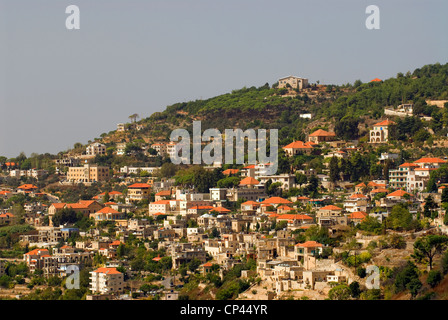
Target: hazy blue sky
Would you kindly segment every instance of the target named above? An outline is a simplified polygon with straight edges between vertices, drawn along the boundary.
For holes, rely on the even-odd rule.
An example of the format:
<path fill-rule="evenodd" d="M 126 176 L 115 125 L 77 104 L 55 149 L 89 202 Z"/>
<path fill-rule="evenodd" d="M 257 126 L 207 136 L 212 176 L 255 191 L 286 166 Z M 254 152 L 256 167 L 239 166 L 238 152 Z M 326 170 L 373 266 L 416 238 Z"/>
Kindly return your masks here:
<path fill-rule="evenodd" d="M 310 0 L 140 0 L 0 0 L 0 155 L 15 157 L 23 150 L 28 156 L 32 153 L 55 153 L 67 149 L 77 142 L 85 143 L 103 133 L 116 129 L 116 123 L 129 121 L 128 116 L 136 112 L 143 118 L 176 102 L 207 98 L 246 86 L 260 86 L 267 82 L 272 84 L 280 77 L 291 75 L 306 77 L 312 82 L 342 84 L 360 79 L 365 82 L 377 77 L 385 79 L 431 63 L 446 63 L 448 59 L 448 0 L 328 0 L 324 1 Z M 73 4 L 80 8 L 81 30 L 66 30 L 66 7 Z M 372 4 L 380 8 L 380 30 L 369 30 L 365 27 L 366 7 Z"/>

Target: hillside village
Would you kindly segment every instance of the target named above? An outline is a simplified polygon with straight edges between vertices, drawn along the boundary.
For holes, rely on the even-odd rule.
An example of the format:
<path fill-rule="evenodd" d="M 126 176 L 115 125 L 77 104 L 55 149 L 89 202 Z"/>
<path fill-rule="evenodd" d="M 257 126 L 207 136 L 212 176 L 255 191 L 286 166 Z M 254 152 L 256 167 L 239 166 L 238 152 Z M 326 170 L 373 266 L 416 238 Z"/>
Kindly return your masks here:
<path fill-rule="evenodd" d="M 212 119 L 220 108 L 215 100 L 179 104 L 168 107 L 166 112 L 138 121 L 138 114 L 131 114 L 129 122 L 117 124 L 117 129 L 83 145 L 79 143 L 57 155 L 20 155 L 15 158 L 0 157 L 0 298 L 5 299 L 87 300 L 134 299 L 163 300 L 309 300 L 447 299 L 448 271 L 448 156 L 448 66 L 426 67 L 390 80 L 373 79 L 370 83 L 341 86 L 312 84 L 307 79 L 293 76 L 282 78 L 275 84 L 240 90 L 219 98 L 236 104 L 221 112 L 228 115 L 221 125 L 230 127 L 279 129 L 278 171 L 272 175 L 265 174 L 273 163 L 193 165 L 174 165 L 170 160 L 176 145 L 167 138 L 174 127 L 191 127 L 191 121 Z M 424 97 L 405 91 L 382 105 L 371 99 L 372 108 L 353 108 L 365 96 L 394 88 L 414 87 L 413 81 L 430 81 L 434 74 L 444 79 L 438 91 Z M 73 270 L 80 270 L 80 287 L 67 286 Z M 234 113 L 243 99 L 255 101 L 252 109 Z M 261 114 L 256 120 L 247 116 L 255 110 Z M 376 277 L 380 284 L 375 287 L 371 281 Z M 210 120 L 206 126 L 213 127 L 216 123 Z M 271 101 L 262 107 L 255 104 Z"/>

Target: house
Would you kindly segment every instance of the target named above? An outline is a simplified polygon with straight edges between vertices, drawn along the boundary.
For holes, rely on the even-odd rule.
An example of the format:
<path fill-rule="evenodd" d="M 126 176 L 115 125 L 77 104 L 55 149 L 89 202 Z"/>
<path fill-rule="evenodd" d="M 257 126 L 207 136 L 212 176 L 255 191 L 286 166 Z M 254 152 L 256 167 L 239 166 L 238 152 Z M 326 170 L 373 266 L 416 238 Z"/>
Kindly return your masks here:
<path fill-rule="evenodd" d="M 289 85 L 292 88 L 301 90 L 308 87 L 309 86 L 308 79 L 294 76 L 289 76 L 285 77 L 278 80 L 278 88 L 285 88 Z"/>
<path fill-rule="evenodd" d="M 136 183 L 129 186 L 128 187 L 128 192 L 126 200 L 127 203 L 132 202 L 136 202 L 148 199 L 149 201 L 151 188 L 152 186 L 146 183 Z"/>
<path fill-rule="evenodd" d="M 386 198 L 392 200 L 400 201 L 403 200 L 405 201 L 411 197 L 412 195 L 405 191 L 401 190 L 397 190 L 393 192 L 386 195 Z"/>
<path fill-rule="evenodd" d="M 90 289 L 92 293 L 107 294 L 114 294 L 121 293 L 124 289 L 124 274 L 120 272 L 114 267 L 102 267 L 90 272 Z"/>
<path fill-rule="evenodd" d="M 0 213 L 0 225 L 6 224 L 10 224 L 13 220 L 14 219 L 14 215 L 11 213 Z"/>
<path fill-rule="evenodd" d="M 117 143 L 116 146 L 116 154 L 120 156 L 125 155 L 126 146 L 127 146 L 126 142 L 120 142 L 122 143 Z"/>
<path fill-rule="evenodd" d="M 355 225 L 362 222 L 368 215 L 366 212 L 362 211 L 355 211 L 357 212 L 352 212 L 347 216 L 348 220 L 348 222 L 353 222 Z"/>
<path fill-rule="evenodd" d="M 316 256 L 322 253 L 323 248 L 322 244 L 315 241 L 307 241 L 303 243 L 299 243 L 295 245 L 294 255 L 294 259 L 298 261 L 302 260 L 303 259 L 308 256 Z"/>
<path fill-rule="evenodd" d="M 369 206 L 369 201 L 368 197 L 360 193 L 356 193 L 348 197 L 344 202 L 344 207 L 345 211 L 350 212 L 362 211 L 366 211 Z"/>
<path fill-rule="evenodd" d="M 396 123 L 387 119 L 378 123 L 376 123 L 370 131 L 370 143 L 383 143 L 388 142 L 389 134 L 389 130 L 390 126 L 395 125 Z"/>
<path fill-rule="evenodd" d="M 309 142 L 319 143 L 324 142 L 330 141 L 334 141 L 336 137 L 336 135 L 334 132 L 330 132 L 320 129 L 318 129 L 309 135 Z"/>
<path fill-rule="evenodd" d="M 151 202 L 149 205 L 149 213 L 152 214 L 159 213 L 166 214 L 170 213 L 171 209 L 170 200 L 158 200 L 160 201 Z"/>
<path fill-rule="evenodd" d="M 103 221 L 112 221 L 117 220 L 124 219 L 125 215 L 121 212 L 119 212 L 109 207 L 105 207 L 100 210 L 94 213 L 90 214 L 90 217 L 94 219 L 96 223 Z"/>
<path fill-rule="evenodd" d="M 310 153 L 312 152 L 314 148 L 314 144 L 313 144 L 309 142 L 295 141 L 287 145 L 282 148 L 286 154 L 288 156 L 292 156 L 304 153 Z"/>
<path fill-rule="evenodd" d="M 38 187 L 34 185 L 30 184 L 24 184 L 17 187 L 17 192 L 20 193 L 26 193 L 24 194 L 33 193 L 36 191 L 37 191 Z"/>
<path fill-rule="evenodd" d="M 171 199 L 171 190 L 161 190 L 155 194 L 155 201 L 163 200 L 167 200 Z"/>

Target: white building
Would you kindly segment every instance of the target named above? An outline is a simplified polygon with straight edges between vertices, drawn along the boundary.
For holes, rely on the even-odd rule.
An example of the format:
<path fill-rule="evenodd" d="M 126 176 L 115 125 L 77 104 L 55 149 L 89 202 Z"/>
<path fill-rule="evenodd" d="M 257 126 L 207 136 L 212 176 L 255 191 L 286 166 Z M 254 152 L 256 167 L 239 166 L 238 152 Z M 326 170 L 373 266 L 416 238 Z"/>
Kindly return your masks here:
<path fill-rule="evenodd" d="M 122 292 L 124 287 L 124 275 L 115 268 L 107 267 L 102 267 L 90 272 L 90 276 L 91 284 L 90 290 L 94 293 L 105 294 L 114 294 Z"/>

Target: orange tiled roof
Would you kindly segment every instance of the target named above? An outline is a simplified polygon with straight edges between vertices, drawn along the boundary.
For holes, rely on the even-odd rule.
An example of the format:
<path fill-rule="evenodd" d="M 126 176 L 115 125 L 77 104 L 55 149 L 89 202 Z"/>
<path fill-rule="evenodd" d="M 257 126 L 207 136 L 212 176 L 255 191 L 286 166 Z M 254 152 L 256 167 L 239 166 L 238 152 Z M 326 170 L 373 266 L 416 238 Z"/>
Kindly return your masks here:
<path fill-rule="evenodd" d="M 413 162 L 416 163 L 444 163 L 448 162 L 444 160 L 436 157 L 424 157 L 420 159 L 419 159 Z"/>
<path fill-rule="evenodd" d="M 407 194 L 411 195 L 405 191 L 401 190 L 397 190 L 387 195 L 387 197 L 401 197 Z"/>
<path fill-rule="evenodd" d="M 31 184 L 24 184 L 20 186 L 16 189 L 28 190 L 33 189 L 37 189 L 37 187 Z"/>
<path fill-rule="evenodd" d="M 54 208 L 59 209 L 61 209 L 65 207 L 67 204 L 65 203 L 53 203 L 51 204 Z"/>
<path fill-rule="evenodd" d="M 389 191 L 388 189 L 384 188 L 376 188 L 378 189 L 374 189 L 370 192 L 373 193 L 388 193 Z"/>
<path fill-rule="evenodd" d="M 92 271 L 97 273 L 114 274 L 122 274 L 114 267 L 102 267 Z"/>
<path fill-rule="evenodd" d="M 209 210 L 211 212 L 215 211 L 219 213 L 226 213 L 232 211 L 230 210 L 225 208 L 221 206 L 222 207 L 215 207 Z"/>
<path fill-rule="evenodd" d="M 381 82 L 382 80 L 378 78 L 376 78 L 370 81 L 371 82 Z"/>
<path fill-rule="evenodd" d="M 260 205 L 260 203 L 253 201 L 247 201 L 241 204 L 242 205 Z"/>
<path fill-rule="evenodd" d="M 169 190 L 164 190 L 160 191 L 157 194 L 156 192 L 156 196 L 171 196 L 171 191 Z"/>
<path fill-rule="evenodd" d="M 79 203 L 69 203 L 71 204 L 67 204 L 67 207 L 74 209 L 88 209 L 88 208 L 85 204 Z"/>
<path fill-rule="evenodd" d="M 308 143 L 305 143 L 301 141 L 295 141 L 283 147 L 283 149 L 311 149 L 314 147 Z"/>
<path fill-rule="evenodd" d="M 350 213 L 347 217 L 351 219 L 365 219 L 367 217 L 367 213 L 362 211 L 357 211 L 359 212 L 354 212 Z"/>
<path fill-rule="evenodd" d="M 387 119 L 383 121 L 375 124 L 374 126 L 387 126 L 396 124 L 396 123 L 390 120 Z"/>
<path fill-rule="evenodd" d="M 99 213 L 103 213 L 107 214 L 112 213 L 114 214 L 119 213 L 118 211 L 113 209 L 109 207 L 105 207 L 100 210 L 96 212 Z"/>
<path fill-rule="evenodd" d="M 326 206 L 319 209 L 321 210 L 342 210 L 341 208 L 333 205 L 328 205 Z"/>
<path fill-rule="evenodd" d="M 265 204 L 291 204 L 292 202 L 286 199 L 279 197 L 271 197 L 267 199 L 260 203 Z"/>
<path fill-rule="evenodd" d="M 281 215 L 277 215 L 277 217 L 275 217 L 279 220 L 312 220 L 312 218 L 310 216 L 302 214 L 283 214 Z"/>
<path fill-rule="evenodd" d="M 127 187 L 129 188 L 142 189 L 151 188 L 151 185 L 144 183 L 137 183 L 133 184 Z"/>
<path fill-rule="evenodd" d="M 256 185 L 260 183 L 259 181 L 251 177 L 247 177 L 242 180 L 241 180 L 239 184 L 242 185 Z"/>
<path fill-rule="evenodd" d="M 170 200 L 160 200 L 156 201 L 151 203 L 152 204 L 169 204 L 170 202 Z"/>
<path fill-rule="evenodd" d="M 295 245 L 297 246 L 302 247 L 320 247 L 324 246 L 322 244 L 315 241 L 307 241 L 303 243 L 299 243 Z"/>
<path fill-rule="evenodd" d="M 239 169 L 227 169 L 222 172 L 225 175 L 235 174 L 239 172 Z"/>
<path fill-rule="evenodd" d="M 414 163 L 404 163 L 399 166 L 400 167 L 418 167 L 420 166 Z"/>
<path fill-rule="evenodd" d="M 355 199 L 364 198 L 368 198 L 364 195 L 359 193 L 356 193 L 352 195 L 348 198 L 351 199 Z"/>
<path fill-rule="evenodd" d="M 320 129 L 317 130 L 308 136 L 312 137 L 334 137 L 335 135 L 335 133 L 333 132 L 328 132 L 324 130 Z"/>

